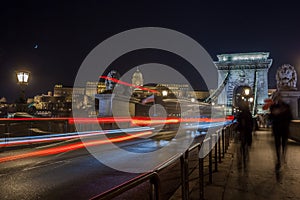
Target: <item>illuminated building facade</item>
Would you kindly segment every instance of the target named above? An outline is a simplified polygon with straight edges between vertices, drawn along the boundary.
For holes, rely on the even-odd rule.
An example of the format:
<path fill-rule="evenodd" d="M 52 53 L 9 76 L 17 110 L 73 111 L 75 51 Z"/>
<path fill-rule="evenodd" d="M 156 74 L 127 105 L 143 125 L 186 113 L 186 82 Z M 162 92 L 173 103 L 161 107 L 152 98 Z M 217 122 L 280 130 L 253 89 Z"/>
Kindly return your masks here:
<path fill-rule="evenodd" d="M 87 83 L 86 81 L 85 94 L 89 97 L 94 98 L 95 94 L 99 94 L 105 91 L 106 89 L 105 83 L 103 82 L 92 81 L 88 81 Z"/>

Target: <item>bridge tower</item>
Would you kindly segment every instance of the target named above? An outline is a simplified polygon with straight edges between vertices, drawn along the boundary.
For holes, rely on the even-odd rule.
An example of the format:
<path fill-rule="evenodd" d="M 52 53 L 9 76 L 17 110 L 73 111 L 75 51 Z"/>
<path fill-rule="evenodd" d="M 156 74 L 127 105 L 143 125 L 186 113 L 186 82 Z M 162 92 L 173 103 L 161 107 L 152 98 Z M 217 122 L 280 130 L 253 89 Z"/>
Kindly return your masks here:
<path fill-rule="evenodd" d="M 262 112 L 262 106 L 264 103 L 264 99 L 268 98 L 268 71 L 272 63 L 272 59 L 269 59 L 269 52 L 254 52 L 252 53 L 246 53 L 224 54 L 217 55 L 218 59 L 215 63 L 219 73 L 218 80 L 219 88 L 214 92 L 218 94 L 216 100 L 218 104 L 226 106 L 227 110 L 227 114 L 232 114 L 234 110 L 237 105 L 237 100 L 241 99 L 241 95 L 240 90 L 241 87 L 250 88 L 251 102 L 251 109 L 254 116 L 258 112 Z"/>

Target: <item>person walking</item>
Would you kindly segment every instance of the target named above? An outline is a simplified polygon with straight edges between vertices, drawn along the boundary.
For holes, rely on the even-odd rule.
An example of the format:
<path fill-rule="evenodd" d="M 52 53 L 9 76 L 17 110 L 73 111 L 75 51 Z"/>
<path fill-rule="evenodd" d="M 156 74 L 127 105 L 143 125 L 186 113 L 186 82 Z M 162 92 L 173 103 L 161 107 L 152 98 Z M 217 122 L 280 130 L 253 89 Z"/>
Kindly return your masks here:
<path fill-rule="evenodd" d="M 269 117 L 272 122 L 272 131 L 274 136 L 276 152 L 277 161 L 276 166 L 275 165 L 276 170 L 280 170 L 282 162 L 286 162 L 285 160 L 287 143 L 289 132 L 289 126 L 290 122 L 292 119 L 292 115 L 291 110 L 289 105 L 283 101 L 281 96 L 279 92 L 278 92 L 274 95 L 273 99 L 273 103 L 270 107 L 270 113 Z"/>
<path fill-rule="evenodd" d="M 249 106 L 247 103 L 248 102 L 243 102 L 240 107 L 239 109 L 240 111 L 237 116 L 237 129 L 239 133 L 240 147 L 242 159 L 245 168 L 246 166 L 246 162 L 248 158 L 248 147 L 250 147 L 252 143 L 252 137 L 253 125 L 253 120 L 252 115 L 250 111 Z"/>

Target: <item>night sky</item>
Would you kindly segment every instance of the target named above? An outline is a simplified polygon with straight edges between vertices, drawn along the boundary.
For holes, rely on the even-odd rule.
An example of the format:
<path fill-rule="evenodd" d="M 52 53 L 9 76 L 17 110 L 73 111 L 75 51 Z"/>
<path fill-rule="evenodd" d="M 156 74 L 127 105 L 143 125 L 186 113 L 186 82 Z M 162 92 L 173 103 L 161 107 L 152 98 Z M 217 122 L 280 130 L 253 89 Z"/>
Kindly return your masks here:
<path fill-rule="evenodd" d="M 216 61 L 216 54 L 264 51 L 270 52 L 270 56 L 273 60 L 273 64 L 269 72 L 269 88 L 275 88 L 275 73 L 278 67 L 287 62 L 300 70 L 300 14 L 298 6 L 287 1 L 281 1 L 281 3 L 257 1 L 239 1 L 234 3 L 229 1 L 197 1 L 191 2 L 177 1 L 95 1 L 61 1 L 1 1 L 0 20 L 1 24 L 0 33 L 0 99 L 3 95 L 10 101 L 14 101 L 19 93 L 15 78 L 14 71 L 21 68 L 30 70 L 32 74 L 32 79 L 26 90 L 27 97 L 53 90 L 53 86 L 58 83 L 68 86 L 72 86 L 78 69 L 85 58 L 92 49 L 104 40 L 113 35 L 126 30 L 139 27 L 162 27 L 176 30 L 190 36 L 201 44 Z M 143 63 L 161 56 L 159 52 L 154 53 L 145 52 L 144 57 L 138 55 L 136 63 Z M 127 63 L 125 58 L 123 65 L 132 65 Z M 167 60 L 168 55 L 161 60 Z M 186 71 L 187 76 L 192 72 Z"/>

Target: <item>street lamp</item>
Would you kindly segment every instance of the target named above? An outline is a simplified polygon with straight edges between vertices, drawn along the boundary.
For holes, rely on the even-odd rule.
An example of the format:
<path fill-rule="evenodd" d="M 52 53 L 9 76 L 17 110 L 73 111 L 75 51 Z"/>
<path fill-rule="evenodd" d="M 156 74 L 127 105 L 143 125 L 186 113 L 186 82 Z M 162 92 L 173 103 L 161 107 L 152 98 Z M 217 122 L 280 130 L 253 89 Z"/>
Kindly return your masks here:
<path fill-rule="evenodd" d="M 250 93 L 250 89 L 249 88 L 246 88 L 244 89 L 244 93 L 247 97 Z"/>
<path fill-rule="evenodd" d="M 18 70 L 20 71 L 16 71 L 16 74 L 17 80 L 21 90 L 21 94 L 20 103 L 25 103 L 26 100 L 25 95 L 25 86 L 27 86 L 29 81 L 30 72 L 23 70 Z"/>
<path fill-rule="evenodd" d="M 163 90 L 162 92 L 162 96 L 164 96 L 164 97 L 168 95 L 168 91 L 167 90 Z"/>
<path fill-rule="evenodd" d="M 28 85 L 29 76 L 29 72 L 25 71 L 18 71 L 16 72 L 18 83 L 24 85 Z"/>

